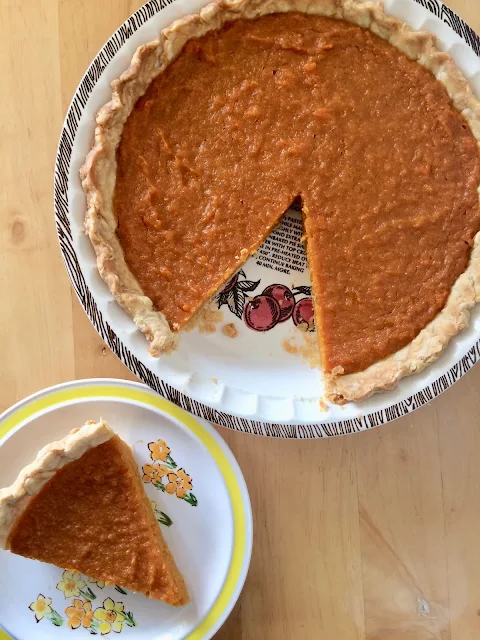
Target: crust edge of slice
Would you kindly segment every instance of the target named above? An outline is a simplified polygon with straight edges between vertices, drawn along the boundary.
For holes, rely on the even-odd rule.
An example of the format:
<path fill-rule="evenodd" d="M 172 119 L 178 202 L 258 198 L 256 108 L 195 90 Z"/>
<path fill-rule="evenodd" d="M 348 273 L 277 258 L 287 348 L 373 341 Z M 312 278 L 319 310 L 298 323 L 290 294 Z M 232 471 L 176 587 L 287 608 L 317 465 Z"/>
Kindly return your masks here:
<path fill-rule="evenodd" d="M 98 422 L 88 421 L 81 427 L 73 430 L 63 439 L 48 444 L 39 451 L 34 461 L 22 469 L 17 478 L 11 486 L 0 490 L 0 548 L 9 549 L 8 539 L 15 522 L 27 508 L 33 497 L 39 493 L 59 469 L 83 456 L 89 449 L 100 445 L 114 437 L 114 432 L 102 418 Z"/>

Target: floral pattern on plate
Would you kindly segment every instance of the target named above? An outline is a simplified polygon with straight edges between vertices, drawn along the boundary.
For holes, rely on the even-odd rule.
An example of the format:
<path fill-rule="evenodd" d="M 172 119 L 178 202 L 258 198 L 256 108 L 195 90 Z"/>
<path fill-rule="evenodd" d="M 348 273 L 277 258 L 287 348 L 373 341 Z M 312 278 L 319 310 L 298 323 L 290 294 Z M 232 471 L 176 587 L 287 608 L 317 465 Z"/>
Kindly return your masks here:
<path fill-rule="evenodd" d="M 193 489 L 193 481 L 191 476 L 187 474 L 184 468 L 177 469 L 178 465 L 172 457 L 170 448 L 164 440 L 160 439 L 155 442 L 148 443 L 148 448 L 150 452 L 151 463 L 144 464 L 142 468 L 143 472 L 143 482 L 147 484 L 150 483 L 156 488 L 170 495 L 176 495 L 176 497 L 183 500 L 192 506 L 198 506 L 198 500 L 195 495 L 190 491 Z M 167 526 L 171 525 L 161 520 L 157 516 L 157 520 Z M 163 512 L 159 512 L 164 516 Z"/>
<path fill-rule="evenodd" d="M 38 595 L 36 600 L 29 605 L 29 609 L 34 613 L 37 624 L 45 619 L 57 627 L 63 626 L 66 621 L 66 627 L 71 630 L 82 628 L 87 630 L 93 635 L 108 635 L 111 631 L 119 633 L 126 627 L 133 627 L 137 625 L 135 618 L 131 612 L 126 612 L 124 602 L 116 602 L 110 597 L 105 598 L 101 605 L 94 607 L 92 601 L 96 600 L 97 596 L 86 584 L 87 579 L 91 584 L 96 584 L 98 588 L 104 588 L 105 583 L 87 578 L 83 579 L 82 574 L 64 571 L 57 587 L 70 602 L 64 609 L 65 618 L 53 608 L 53 598 L 46 597 L 42 594 Z M 127 594 L 122 588 L 114 587 L 122 593 Z M 77 593 L 81 597 L 71 597 Z"/>

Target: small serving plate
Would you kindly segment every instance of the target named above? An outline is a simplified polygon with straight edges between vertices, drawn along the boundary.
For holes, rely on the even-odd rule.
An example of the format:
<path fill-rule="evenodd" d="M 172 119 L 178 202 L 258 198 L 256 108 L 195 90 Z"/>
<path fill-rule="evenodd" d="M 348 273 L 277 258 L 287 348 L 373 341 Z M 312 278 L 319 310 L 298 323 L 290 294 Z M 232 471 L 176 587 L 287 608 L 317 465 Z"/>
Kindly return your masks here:
<path fill-rule="evenodd" d="M 61 438 L 90 419 L 104 418 L 121 438 L 131 445 L 162 532 L 189 589 L 191 602 L 184 607 L 176 608 L 117 587 L 91 581 L 87 576 L 21 557 L 6 551 L 0 551 L 0 638 L 60 640 L 78 636 L 86 638 L 92 634 L 116 636 L 120 634 L 127 640 L 208 640 L 225 620 L 239 596 L 248 571 L 252 546 L 252 515 L 247 488 L 239 466 L 224 441 L 208 423 L 197 419 L 162 398 L 143 385 L 120 380 L 100 379 L 72 382 L 47 389 L 24 400 L 5 412 L 0 418 L 0 487 L 8 486 L 44 445 Z M 170 467 L 172 472 L 154 485 L 150 473 L 155 463 Z M 180 497 L 166 488 L 169 483 L 181 485 L 187 474 L 193 487 Z"/>

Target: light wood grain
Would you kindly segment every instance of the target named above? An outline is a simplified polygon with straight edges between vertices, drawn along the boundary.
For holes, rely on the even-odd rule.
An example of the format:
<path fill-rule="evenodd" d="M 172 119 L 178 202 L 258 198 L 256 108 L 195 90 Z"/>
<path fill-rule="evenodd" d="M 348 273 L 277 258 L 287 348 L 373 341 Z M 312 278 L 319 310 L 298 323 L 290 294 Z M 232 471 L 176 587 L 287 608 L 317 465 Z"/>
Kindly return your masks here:
<path fill-rule="evenodd" d="M 251 568 L 243 594 L 231 616 L 217 636 L 218 640 L 478 640 L 480 636 L 480 464 L 479 394 L 480 370 L 479 366 L 433 404 L 396 423 L 368 433 L 335 440 L 312 442 L 271 441 L 220 430 L 239 460 L 250 490 L 255 520 L 255 542 Z M 0 174 L 2 178 L 0 232 L 1 271 L 0 276 L 2 366 L 0 376 L 0 409 L 45 386 L 76 378 L 100 376 L 133 377 L 102 343 L 73 294 L 59 254 L 53 221 L 52 182 L 54 156 L 62 120 L 74 90 L 90 60 L 117 26 L 142 3 L 132 0 L 0 0 L 2 92 L 0 107 Z M 471 0 L 451 0 L 451 6 L 480 32 L 480 4 Z"/>

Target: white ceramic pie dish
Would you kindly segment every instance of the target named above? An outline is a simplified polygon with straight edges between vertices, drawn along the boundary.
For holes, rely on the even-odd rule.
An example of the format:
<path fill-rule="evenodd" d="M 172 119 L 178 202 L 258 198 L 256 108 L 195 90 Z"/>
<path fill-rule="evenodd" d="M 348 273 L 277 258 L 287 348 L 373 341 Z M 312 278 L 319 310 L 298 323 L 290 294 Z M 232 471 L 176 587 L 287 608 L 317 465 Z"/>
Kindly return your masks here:
<path fill-rule="evenodd" d="M 302 337 L 291 320 L 260 332 L 248 327 L 234 304 L 225 303 L 223 324 L 233 322 L 239 334 L 235 339 L 228 338 L 219 329 L 214 333 L 189 332 L 182 336 L 179 347 L 172 355 L 154 358 L 149 355 L 147 341 L 114 300 L 96 269 L 94 252 L 83 230 L 85 200 L 78 174 L 92 141 L 95 111 L 110 98 L 109 82 L 123 73 L 138 45 L 156 38 L 159 30 L 181 16 L 198 10 L 206 1 L 177 0 L 167 6 L 156 0 L 152 0 L 127 20 L 104 46 L 82 80 L 69 109 L 60 141 L 55 178 L 55 198 L 57 225 L 63 255 L 74 287 L 90 319 L 110 347 L 135 374 L 159 393 L 195 414 L 229 427 L 251 432 L 286 437 L 318 437 L 353 432 L 388 422 L 430 401 L 468 371 L 479 357 L 480 319 L 478 309 L 473 312 L 470 327 L 454 339 L 438 361 L 420 374 L 403 380 L 394 391 L 378 394 L 357 405 L 323 407 L 321 373 L 308 365 L 303 358 L 285 351 L 285 341 L 301 347 Z M 292 213 L 256 255 L 247 261 L 240 276 L 246 295 L 259 295 L 266 287 L 276 284 L 290 287 L 297 302 L 308 299 L 309 278 L 299 237 L 298 214 Z M 475 52 L 480 52 L 480 39 L 454 14 L 437 0 L 386 0 L 385 9 L 414 27 L 435 33 L 475 88 L 480 91 L 480 61 Z"/>

